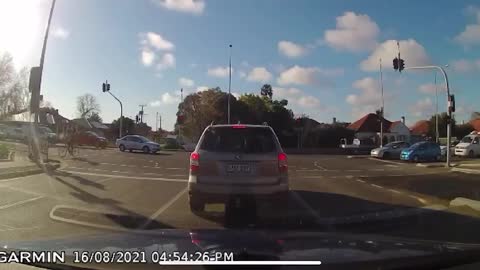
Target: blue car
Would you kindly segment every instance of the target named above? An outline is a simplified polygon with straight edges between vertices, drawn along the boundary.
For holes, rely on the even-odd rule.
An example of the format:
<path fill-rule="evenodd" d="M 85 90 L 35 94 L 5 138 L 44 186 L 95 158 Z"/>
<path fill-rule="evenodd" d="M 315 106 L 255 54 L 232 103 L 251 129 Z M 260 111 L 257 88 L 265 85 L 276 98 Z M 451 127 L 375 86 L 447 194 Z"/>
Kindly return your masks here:
<path fill-rule="evenodd" d="M 410 147 L 405 149 L 401 151 L 400 159 L 403 160 L 416 162 L 423 161 L 438 161 L 442 158 L 440 145 L 436 143 L 432 142 L 419 142 L 414 144 Z"/>

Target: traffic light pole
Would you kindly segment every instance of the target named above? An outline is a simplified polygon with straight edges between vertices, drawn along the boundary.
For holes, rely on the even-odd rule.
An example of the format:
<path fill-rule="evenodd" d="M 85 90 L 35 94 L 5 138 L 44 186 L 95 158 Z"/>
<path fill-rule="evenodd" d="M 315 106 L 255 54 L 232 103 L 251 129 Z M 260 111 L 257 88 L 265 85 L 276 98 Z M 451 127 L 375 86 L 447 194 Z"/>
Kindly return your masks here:
<path fill-rule="evenodd" d="M 442 67 L 438 66 L 420 66 L 416 67 L 405 67 L 405 70 L 426 69 L 434 69 L 438 70 L 443 74 L 446 86 L 447 92 L 447 111 L 448 115 L 447 132 L 447 140 L 446 159 L 446 167 L 450 167 L 450 156 L 451 134 L 451 125 L 452 115 L 450 100 L 450 93 L 448 77 L 445 71 Z"/>
<path fill-rule="evenodd" d="M 121 113 L 119 125 L 119 138 L 122 138 L 122 134 L 123 118 L 123 106 L 121 101 L 114 95 L 109 91 L 106 91 L 119 102 L 120 106 Z"/>

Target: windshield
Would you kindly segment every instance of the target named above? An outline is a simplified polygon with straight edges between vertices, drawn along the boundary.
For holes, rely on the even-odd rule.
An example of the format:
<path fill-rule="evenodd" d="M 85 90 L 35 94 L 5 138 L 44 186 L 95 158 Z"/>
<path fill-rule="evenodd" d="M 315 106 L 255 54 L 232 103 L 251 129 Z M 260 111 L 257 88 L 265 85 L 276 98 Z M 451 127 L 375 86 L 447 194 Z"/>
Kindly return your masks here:
<path fill-rule="evenodd" d="M 461 141 L 463 143 L 472 143 L 473 139 L 473 138 L 469 136 L 465 136 Z"/>
<path fill-rule="evenodd" d="M 98 251 L 135 248 L 210 251 L 211 247 L 242 250 L 239 256 L 248 260 L 259 254 L 273 260 L 308 260 L 313 252 L 329 250 L 324 259 L 327 264 L 340 247 L 346 261 L 365 253 L 365 260 L 390 260 L 381 256 L 413 247 L 386 243 L 393 239 L 426 243 L 480 243 L 480 135 L 480 0 L 445 1 L 219 0 L 0 0 L 0 247 L 24 243 L 22 247 L 47 251 L 52 248 L 78 251 L 88 245 Z M 323 234 L 324 240 L 314 241 L 310 247 L 300 235 Z"/>

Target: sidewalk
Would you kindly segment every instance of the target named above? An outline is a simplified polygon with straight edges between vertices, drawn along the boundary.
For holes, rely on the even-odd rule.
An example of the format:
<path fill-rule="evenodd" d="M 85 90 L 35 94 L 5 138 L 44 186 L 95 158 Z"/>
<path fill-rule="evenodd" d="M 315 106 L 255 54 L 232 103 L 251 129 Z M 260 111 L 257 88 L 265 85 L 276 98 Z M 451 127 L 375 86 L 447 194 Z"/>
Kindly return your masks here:
<path fill-rule="evenodd" d="M 60 167 L 60 162 L 51 160 L 47 163 L 39 164 L 31 161 L 28 157 L 26 152 L 22 151 L 16 151 L 14 157 L 13 161 L 6 161 L 0 162 L 0 179 L 5 179 L 17 177 L 21 177 L 30 175 L 39 174 L 47 171 L 54 170 Z"/>

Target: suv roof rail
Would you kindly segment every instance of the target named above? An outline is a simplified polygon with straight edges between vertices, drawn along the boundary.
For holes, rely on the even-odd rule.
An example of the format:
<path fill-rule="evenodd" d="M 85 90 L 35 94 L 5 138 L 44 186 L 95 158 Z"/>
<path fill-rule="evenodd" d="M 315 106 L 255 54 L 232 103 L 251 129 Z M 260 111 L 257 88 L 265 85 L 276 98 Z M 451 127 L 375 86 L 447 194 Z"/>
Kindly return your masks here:
<path fill-rule="evenodd" d="M 266 122 L 263 122 L 263 125 L 268 126 L 270 125 Z"/>
<path fill-rule="evenodd" d="M 215 125 L 215 121 L 213 121 L 210 123 L 210 127 L 211 126 Z"/>

